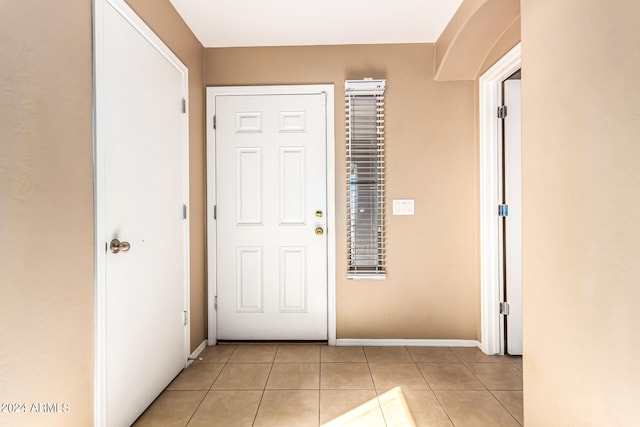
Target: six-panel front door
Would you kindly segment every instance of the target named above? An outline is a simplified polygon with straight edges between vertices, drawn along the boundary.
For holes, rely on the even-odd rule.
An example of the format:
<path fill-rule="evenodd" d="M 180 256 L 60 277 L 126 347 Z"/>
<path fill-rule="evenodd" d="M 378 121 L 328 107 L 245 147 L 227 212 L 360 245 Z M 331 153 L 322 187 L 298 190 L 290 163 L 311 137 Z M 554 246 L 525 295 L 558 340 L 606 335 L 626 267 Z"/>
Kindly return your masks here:
<path fill-rule="evenodd" d="M 217 244 L 218 340 L 327 340 L 327 274 L 326 203 L 326 94 L 312 94 L 217 96 L 216 101 Z"/>

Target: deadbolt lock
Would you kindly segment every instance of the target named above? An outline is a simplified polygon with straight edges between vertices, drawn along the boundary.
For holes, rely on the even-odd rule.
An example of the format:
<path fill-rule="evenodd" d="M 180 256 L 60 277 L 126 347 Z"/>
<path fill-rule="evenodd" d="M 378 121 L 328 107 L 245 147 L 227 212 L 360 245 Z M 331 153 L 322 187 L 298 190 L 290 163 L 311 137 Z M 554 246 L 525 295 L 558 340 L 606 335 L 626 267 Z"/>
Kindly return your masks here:
<path fill-rule="evenodd" d="M 318 218 L 322 218 L 323 217 L 323 213 L 322 210 L 316 210 L 315 212 L 315 216 Z"/>

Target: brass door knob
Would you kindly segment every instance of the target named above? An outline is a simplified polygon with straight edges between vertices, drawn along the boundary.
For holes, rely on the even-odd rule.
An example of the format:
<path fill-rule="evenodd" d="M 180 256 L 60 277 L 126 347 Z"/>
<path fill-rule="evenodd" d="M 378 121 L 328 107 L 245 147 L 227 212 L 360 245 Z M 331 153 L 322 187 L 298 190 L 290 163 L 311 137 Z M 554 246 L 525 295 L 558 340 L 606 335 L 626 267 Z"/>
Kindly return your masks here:
<path fill-rule="evenodd" d="M 315 234 L 319 236 L 323 235 L 324 233 L 324 231 L 322 227 L 317 227 L 315 230 Z"/>
<path fill-rule="evenodd" d="M 113 239 L 110 244 L 110 249 L 112 253 L 116 254 L 120 252 L 128 252 L 131 246 L 128 242 L 125 241 L 121 242 L 117 239 Z"/>

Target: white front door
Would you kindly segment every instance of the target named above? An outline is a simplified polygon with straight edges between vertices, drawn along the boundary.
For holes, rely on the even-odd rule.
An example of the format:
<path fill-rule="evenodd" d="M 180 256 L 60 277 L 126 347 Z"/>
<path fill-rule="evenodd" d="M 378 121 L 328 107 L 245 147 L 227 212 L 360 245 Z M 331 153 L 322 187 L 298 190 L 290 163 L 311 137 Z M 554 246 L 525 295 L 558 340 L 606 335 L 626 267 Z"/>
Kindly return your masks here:
<path fill-rule="evenodd" d="M 187 115 L 181 110 L 186 82 L 186 68 L 167 58 L 167 50 L 159 50 L 159 40 L 148 38 L 150 30 L 138 21 L 129 8 L 118 1 L 100 2 L 96 18 L 102 42 L 97 50 L 96 148 L 97 212 L 97 243 L 99 270 L 97 293 L 98 374 L 96 423 L 111 426 L 130 425 L 185 366 L 187 355 L 186 296 L 188 281 L 187 221 L 183 217 L 183 205 L 187 204 L 186 179 L 186 137 Z"/>
<path fill-rule="evenodd" d="M 327 334 L 327 205 L 326 148 L 327 138 L 326 115 L 326 93 L 310 94 L 262 95 L 231 95 L 215 97 L 216 125 L 215 133 L 217 198 L 217 319 L 217 338 L 224 340 L 327 340 Z"/>
<path fill-rule="evenodd" d="M 509 308 L 509 313 L 506 317 L 506 330 L 507 352 L 512 355 L 521 355 L 523 350 L 522 330 L 523 326 L 522 297 L 522 223 L 521 176 L 521 80 L 505 80 L 503 88 L 504 101 L 507 108 L 507 116 L 504 122 L 504 151 L 505 201 L 508 206 L 508 215 L 505 219 L 505 295 Z"/>

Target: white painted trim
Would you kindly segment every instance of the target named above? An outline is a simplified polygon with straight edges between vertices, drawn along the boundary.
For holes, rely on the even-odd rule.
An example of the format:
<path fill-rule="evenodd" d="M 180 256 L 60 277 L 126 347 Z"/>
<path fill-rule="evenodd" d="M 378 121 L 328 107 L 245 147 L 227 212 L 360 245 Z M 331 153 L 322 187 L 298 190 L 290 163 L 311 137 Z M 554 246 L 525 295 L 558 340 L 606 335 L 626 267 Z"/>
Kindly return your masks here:
<path fill-rule="evenodd" d="M 498 304 L 500 300 L 502 276 L 500 270 L 499 220 L 497 214 L 497 207 L 499 203 L 499 149 L 498 142 L 501 137 L 501 129 L 496 114 L 502 98 L 501 82 L 521 68 L 521 48 L 519 43 L 479 78 L 479 128 L 480 174 L 480 242 L 481 328 L 481 350 L 487 354 L 501 354 L 501 325 Z"/>
<path fill-rule="evenodd" d="M 94 426 L 106 425 L 106 304 L 106 254 L 103 246 L 107 239 L 104 214 L 105 204 L 105 148 L 101 143 L 102 133 L 100 122 L 105 107 L 103 95 L 104 37 L 104 7 L 112 7 L 128 22 L 162 55 L 182 74 L 182 94 L 187 106 L 187 111 L 183 118 L 183 203 L 189 208 L 189 122 L 188 69 L 181 61 L 128 5 L 124 0 L 93 0 L 93 41 L 94 45 L 93 110 L 94 181 L 95 273 L 94 326 L 95 330 L 94 347 Z M 183 262 L 185 266 L 184 273 L 184 308 L 190 315 L 190 219 L 189 214 L 183 226 L 184 246 Z M 186 367 L 190 348 L 190 321 L 184 329 L 184 354 Z"/>
<path fill-rule="evenodd" d="M 99 113 L 104 109 L 103 102 L 97 97 L 99 83 L 104 80 L 101 63 L 104 54 L 102 50 L 104 35 L 104 0 L 93 0 L 93 81 L 93 100 L 92 105 L 93 111 L 92 130 L 94 157 L 93 161 L 94 181 L 94 227 L 95 243 L 94 302 L 94 411 L 93 426 L 106 426 L 106 332 L 105 327 L 106 305 L 105 275 L 106 267 L 106 254 L 97 249 L 97 242 L 107 242 L 104 231 L 105 223 L 102 213 L 102 204 L 99 200 L 99 194 L 104 193 L 105 184 L 103 174 L 99 174 L 98 167 L 105 164 L 105 157 L 103 152 L 97 144 L 97 127 L 96 123 Z"/>
<path fill-rule="evenodd" d="M 199 346 L 192 352 L 187 361 L 187 367 L 191 365 L 191 364 L 195 361 L 191 359 L 197 359 L 202 352 L 206 349 L 207 345 L 207 340 L 203 340 Z"/>
<path fill-rule="evenodd" d="M 336 321 L 336 237 L 337 229 L 336 225 L 335 182 L 335 137 L 334 122 L 335 118 L 334 111 L 334 85 L 324 85 L 324 91 L 326 94 L 326 148 L 327 158 L 326 165 L 327 169 L 326 173 L 327 187 L 327 245 L 328 249 L 327 258 L 328 302 L 328 345 L 336 345 L 336 332 L 337 328 Z"/>
<path fill-rule="evenodd" d="M 207 307 L 208 329 L 207 345 L 212 346 L 217 345 L 217 319 L 214 301 L 217 295 L 217 231 L 215 226 L 211 226 L 209 222 L 214 221 L 214 208 L 217 204 L 216 183 L 216 161 L 214 119 L 215 113 L 215 97 L 210 94 L 210 88 L 206 88 L 206 115 L 205 119 L 206 133 L 206 138 L 205 142 L 206 148 L 206 186 L 207 190 L 206 201 L 206 210 L 207 248 Z"/>
<path fill-rule="evenodd" d="M 326 226 L 327 244 L 327 266 L 328 294 L 327 301 L 328 317 L 327 321 L 328 333 L 328 345 L 336 345 L 336 230 L 335 207 L 335 147 L 334 84 L 329 84 L 317 85 L 256 86 L 208 87 L 206 91 L 207 105 L 206 119 L 207 135 L 207 224 L 213 220 L 213 208 L 216 204 L 215 179 L 216 174 L 215 163 L 215 131 L 213 127 L 213 117 L 215 113 L 215 96 L 228 95 L 269 95 L 292 94 L 313 94 L 324 93 L 326 97 L 326 111 L 327 199 L 327 222 Z M 217 334 L 216 313 L 214 309 L 214 298 L 217 294 L 216 273 L 216 245 L 217 239 L 215 227 L 208 226 L 207 238 L 208 256 L 208 345 L 215 345 L 217 341 Z"/>
<path fill-rule="evenodd" d="M 217 248 L 218 237 L 216 227 L 210 226 L 210 222 L 214 220 L 214 208 L 217 204 L 217 199 L 216 188 L 217 184 L 216 177 L 216 158 L 215 129 L 213 129 L 213 118 L 216 114 L 216 106 L 215 97 L 210 94 L 210 88 L 207 88 L 206 97 L 207 106 L 205 115 L 206 136 L 205 143 L 207 160 L 206 158 L 207 167 L 205 177 L 207 185 L 207 198 L 205 204 L 206 208 L 205 221 L 207 232 L 207 345 L 216 345 L 218 342 L 218 326 L 215 305 L 215 299 L 218 294 L 217 273 L 216 269 L 218 256 Z"/>
<path fill-rule="evenodd" d="M 476 340 L 446 339 L 337 339 L 336 344 L 338 346 L 413 346 L 436 347 L 479 347 L 480 343 Z"/>

